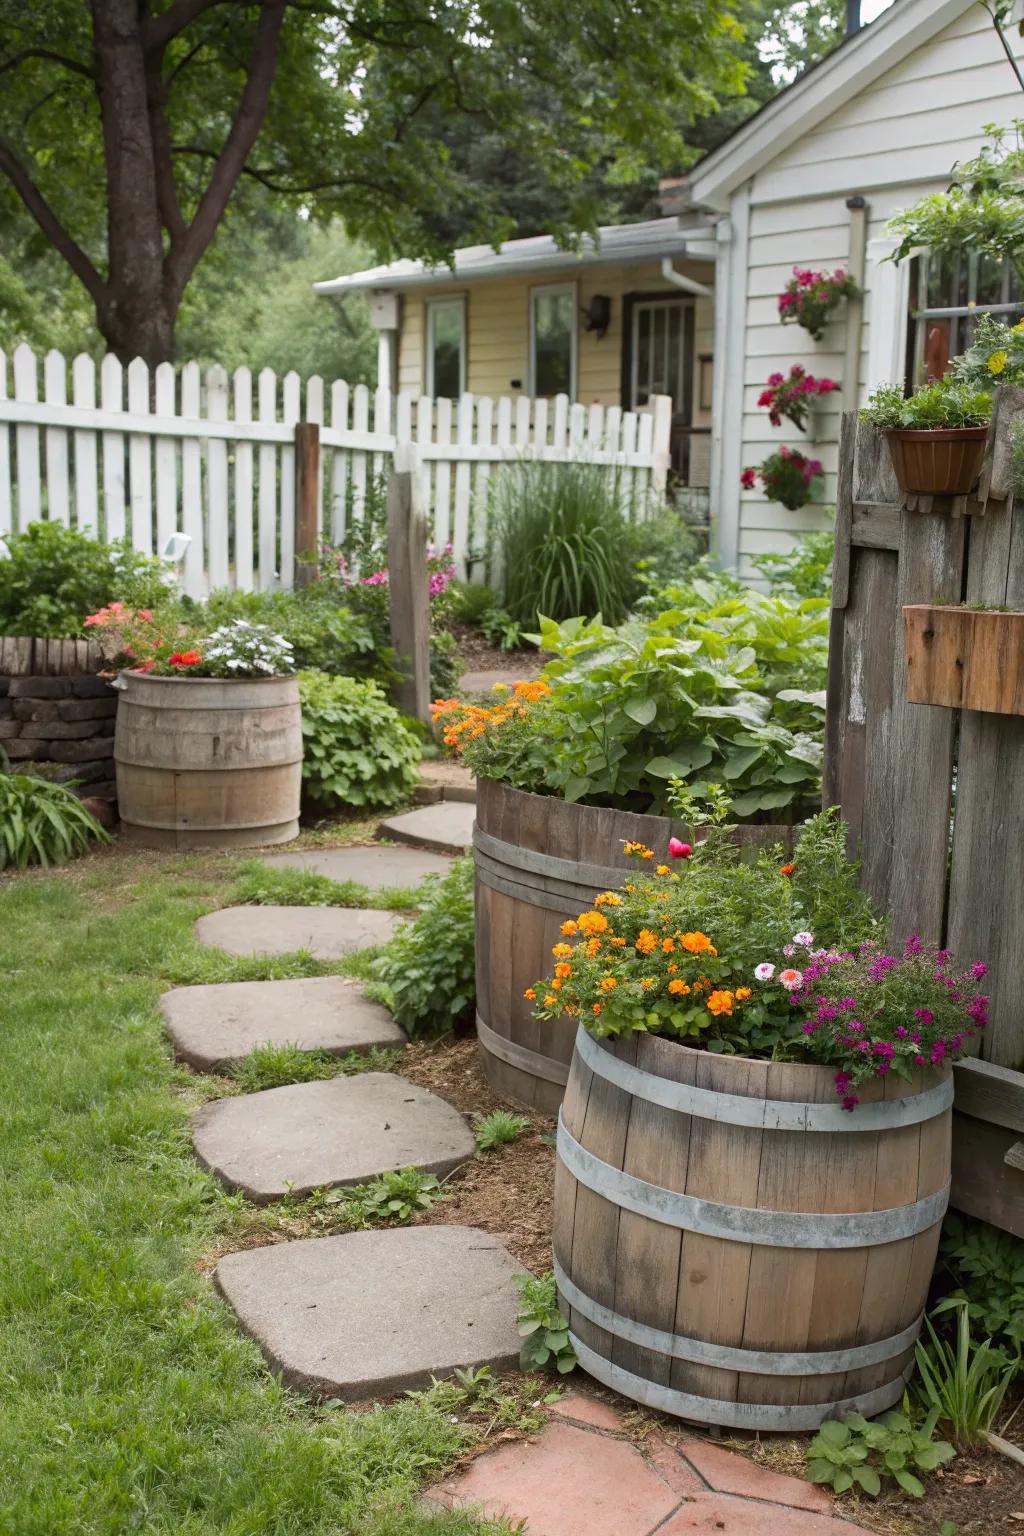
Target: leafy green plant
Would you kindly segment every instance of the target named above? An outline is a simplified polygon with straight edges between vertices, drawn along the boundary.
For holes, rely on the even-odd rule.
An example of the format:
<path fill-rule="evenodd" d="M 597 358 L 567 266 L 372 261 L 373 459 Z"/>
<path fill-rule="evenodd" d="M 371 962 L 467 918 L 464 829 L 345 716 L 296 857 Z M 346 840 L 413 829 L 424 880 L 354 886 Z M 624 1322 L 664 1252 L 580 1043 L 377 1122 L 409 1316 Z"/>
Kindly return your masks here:
<path fill-rule="evenodd" d="M 907 1413 L 893 1410 L 870 1422 L 858 1413 L 848 1414 L 843 1422 L 826 1421 L 806 1451 L 808 1477 L 812 1482 L 831 1485 L 836 1493 L 846 1492 L 855 1486 L 873 1498 L 881 1492 L 881 1477 L 892 1477 L 905 1494 L 914 1498 L 922 1498 L 926 1489 L 916 1473 L 931 1474 L 956 1455 L 952 1445 L 934 1438 L 938 1414 L 931 1414 L 920 1427 L 915 1427 Z"/>
<path fill-rule="evenodd" d="M 479 625 L 481 631 L 490 644 L 497 646 L 503 650 L 515 650 L 521 648 L 525 637 L 522 625 L 503 608 L 493 607 L 482 616 Z"/>
<path fill-rule="evenodd" d="M 979 1325 L 982 1335 L 990 1337 L 997 1346 L 1014 1354 L 1024 1352 L 1024 1242 L 989 1224 L 949 1212 L 944 1223 L 941 1251 L 946 1265 L 957 1284 L 957 1289 L 938 1304 L 933 1316 L 966 1304 L 970 1320 Z"/>
<path fill-rule="evenodd" d="M 917 1343 L 918 1394 L 930 1413 L 949 1428 L 957 1445 L 966 1448 L 979 1445 L 992 1430 L 1009 1388 L 1021 1365 L 1020 1354 L 1012 1358 L 993 1346 L 990 1338 L 978 1344 L 972 1339 L 968 1304 L 959 1301 L 955 1340 L 951 1342 L 939 1336 L 930 1318 L 925 1320 L 929 1340 Z"/>
<path fill-rule="evenodd" d="M 11 866 L 22 869 L 34 864 L 46 867 L 64 862 L 85 851 L 92 840 L 110 842 L 110 837 L 67 786 L 25 774 L 4 772 L 7 759 L 0 754 L 0 870 Z"/>
<path fill-rule="evenodd" d="M 766 554 L 754 556 L 751 563 L 767 581 L 772 594 L 799 601 L 804 598 L 827 598 L 831 592 L 835 537 L 832 528 L 802 536 L 787 554 Z"/>
<path fill-rule="evenodd" d="M 518 1330 L 522 1341 L 520 1361 L 525 1370 L 554 1366 L 559 1374 L 567 1374 L 576 1366 L 576 1356 L 569 1337 L 569 1324 L 559 1308 L 554 1274 L 550 1272 L 544 1276 L 520 1275 L 514 1278 L 519 1291 Z"/>
<path fill-rule="evenodd" d="M 436 1176 L 424 1173 L 412 1166 L 386 1172 L 369 1183 L 335 1191 L 326 1199 L 343 1201 L 350 1206 L 353 1215 L 361 1225 L 404 1225 L 446 1197 Z"/>
<path fill-rule="evenodd" d="M 432 631 L 429 644 L 430 689 L 433 698 L 449 697 L 456 690 L 464 665 L 457 640 L 450 630 L 439 628 Z"/>
<path fill-rule="evenodd" d="M 954 429 L 984 425 L 990 420 L 992 403 L 989 394 L 948 376 L 919 389 L 905 399 L 902 389 L 895 385 L 880 385 L 869 397 L 867 406 L 860 412 L 861 420 L 872 423 L 878 430 L 923 430 Z"/>
<path fill-rule="evenodd" d="M 473 1018 L 475 1003 L 475 963 L 473 887 L 473 861 L 469 857 L 455 860 L 450 871 L 442 877 L 430 877 L 425 883 L 418 916 L 413 922 L 400 928 L 373 963 L 373 973 L 383 985 L 386 1001 L 399 1025 L 411 1035 L 439 1034 Z"/>
<path fill-rule="evenodd" d="M 303 786 L 310 799 L 324 806 L 392 807 L 405 799 L 419 779 L 420 746 L 376 683 L 308 671 L 299 674 L 304 749 Z"/>
<path fill-rule="evenodd" d="M 496 595 L 490 587 L 482 583 L 457 580 L 451 583 L 448 593 L 450 615 L 454 622 L 473 627 L 481 627 L 484 619 L 496 607 Z"/>
<path fill-rule="evenodd" d="M 82 634 L 83 618 L 113 600 L 151 609 L 169 600 L 164 567 L 160 561 L 133 550 L 127 539 L 109 545 L 53 521 L 32 523 L 23 532 L 4 535 L 8 556 L 0 560 L 0 634 L 43 637 L 70 637 Z"/>
<path fill-rule="evenodd" d="M 506 465 L 490 482 L 489 516 L 500 553 L 502 605 L 513 620 L 532 630 L 540 614 L 556 620 L 602 615 L 611 623 L 621 622 L 639 589 L 635 573 L 621 556 L 627 525 L 624 490 L 617 477 L 602 466 L 578 462 L 563 464 L 524 460 Z"/>
<path fill-rule="evenodd" d="M 230 1069 L 230 1075 L 243 1093 L 252 1093 L 280 1086 L 318 1080 L 338 1075 L 354 1075 L 363 1071 L 392 1071 L 400 1060 L 401 1051 L 376 1049 L 365 1052 L 351 1052 L 338 1056 L 322 1051 L 308 1051 L 295 1044 L 267 1044 L 256 1047 L 250 1054 Z"/>
<path fill-rule="evenodd" d="M 238 878 L 230 893 L 231 905 L 276 905 L 330 907 L 382 907 L 394 910 L 410 909 L 416 905 L 416 888 L 389 887 L 372 892 L 365 886 L 350 880 L 339 880 L 308 869 L 269 866 L 258 859 L 240 861 Z"/>
<path fill-rule="evenodd" d="M 528 1128 L 530 1123 L 527 1117 L 516 1114 L 506 1109 L 499 1109 L 486 1114 L 478 1115 L 475 1124 L 475 1139 L 478 1150 L 482 1152 L 493 1150 L 500 1146 L 512 1143 Z"/>

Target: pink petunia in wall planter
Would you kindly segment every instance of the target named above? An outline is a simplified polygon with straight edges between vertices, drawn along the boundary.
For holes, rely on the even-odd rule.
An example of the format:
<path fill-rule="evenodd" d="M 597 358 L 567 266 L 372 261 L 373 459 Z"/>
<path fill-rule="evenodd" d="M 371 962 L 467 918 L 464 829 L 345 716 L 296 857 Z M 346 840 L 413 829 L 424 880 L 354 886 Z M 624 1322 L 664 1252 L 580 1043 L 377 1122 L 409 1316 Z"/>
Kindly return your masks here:
<path fill-rule="evenodd" d="M 815 400 L 840 389 L 839 383 L 829 378 L 817 378 L 795 363 L 787 376 L 778 371 L 769 375 L 765 387 L 757 401 L 758 407 L 768 409 L 770 423 L 776 428 L 786 419 L 801 431 L 805 430 L 808 416 Z"/>
<path fill-rule="evenodd" d="M 783 446 L 769 456 L 756 468 L 746 467 L 741 474 L 741 484 L 745 490 L 754 490 L 759 479 L 764 493 L 769 500 L 778 502 L 790 510 L 796 510 L 813 500 L 820 499 L 821 486 L 819 482 L 823 472 L 823 464 L 818 460 L 809 458 L 798 450 Z"/>
<path fill-rule="evenodd" d="M 844 300 L 859 296 L 860 290 L 853 278 L 843 269 L 827 272 L 795 267 L 791 278 L 778 298 L 779 317 L 782 323 L 798 323 L 817 341 L 821 340 L 832 313 Z"/>

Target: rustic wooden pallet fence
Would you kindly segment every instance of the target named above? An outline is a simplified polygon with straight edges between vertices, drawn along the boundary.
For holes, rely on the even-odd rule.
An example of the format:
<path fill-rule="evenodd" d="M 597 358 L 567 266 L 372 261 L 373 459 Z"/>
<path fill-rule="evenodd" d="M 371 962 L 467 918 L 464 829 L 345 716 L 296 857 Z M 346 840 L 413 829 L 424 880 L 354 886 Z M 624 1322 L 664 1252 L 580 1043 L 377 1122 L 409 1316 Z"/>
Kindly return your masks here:
<path fill-rule="evenodd" d="M 486 546 L 486 494 L 489 477 L 501 463 L 526 456 L 561 462 L 587 460 L 616 471 L 638 516 L 652 491 L 663 490 L 669 462 L 671 401 L 661 396 L 637 413 L 555 399 L 463 397 L 455 402 L 334 382 L 239 368 L 159 365 L 152 373 L 139 358 L 125 368 L 114 356 L 65 358 L 53 350 L 42 361 L 24 344 L 7 360 L 0 351 L 0 537 L 46 517 L 110 539 L 128 536 L 139 551 L 161 552 L 176 530 L 191 536 L 180 579 L 184 590 L 196 597 L 215 587 L 267 590 L 293 584 L 295 570 L 296 428 L 316 426 L 315 484 L 310 497 L 318 533 L 339 542 L 350 518 L 361 518 L 369 490 L 391 467 L 397 446 L 416 452 L 421 496 L 432 539 L 439 547 L 451 543 L 462 574 Z"/>
<path fill-rule="evenodd" d="M 999 393 L 979 490 L 973 498 L 904 498 L 897 488 L 883 440 L 853 413 L 845 415 L 841 434 L 825 759 L 825 802 L 840 805 L 863 863 L 863 883 L 880 907 L 890 913 L 894 939 L 917 933 L 930 942 L 948 943 L 959 959 L 989 961 L 990 1025 L 981 1044 L 981 1060 L 957 1068 L 953 1204 L 1024 1236 L 1024 855 L 1024 717 L 909 702 L 902 608 L 913 604 L 981 604 L 1024 609 L 1024 503 L 1013 500 L 1009 464 L 1010 422 L 1024 411 L 1024 390 L 1004 390 Z"/>

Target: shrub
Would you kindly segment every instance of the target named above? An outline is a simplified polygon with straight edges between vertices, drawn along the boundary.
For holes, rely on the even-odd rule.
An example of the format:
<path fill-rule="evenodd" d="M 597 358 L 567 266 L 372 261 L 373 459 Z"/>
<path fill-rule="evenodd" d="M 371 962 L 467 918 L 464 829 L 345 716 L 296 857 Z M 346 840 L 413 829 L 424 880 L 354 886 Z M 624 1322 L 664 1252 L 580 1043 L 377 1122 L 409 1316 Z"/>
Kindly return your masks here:
<path fill-rule="evenodd" d="M 442 878 L 430 877 L 417 919 L 400 929 L 373 964 L 373 970 L 386 989 L 388 1004 L 397 1022 L 411 1035 L 442 1033 L 473 1018 L 475 1006 L 475 979 L 473 861 L 469 857 L 454 861 L 451 870 Z"/>
<path fill-rule="evenodd" d="M 310 799 L 323 806 L 390 808 L 404 800 L 418 781 L 421 754 L 419 744 L 375 682 L 335 676 L 312 670 L 299 673 L 304 748 L 303 785 Z"/>
<path fill-rule="evenodd" d="M 445 697 L 454 692 L 463 673 L 464 665 L 455 636 L 449 630 L 439 629 L 430 635 L 430 689 L 432 698 Z"/>
<path fill-rule="evenodd" d="M 940 1312 L 966 1301 L 970 1320 L 979 1324 L 981 1332 L 1012 1353 L 1024 1353 L 1024 1241 L 985 1223 L 949 1212 L 944 1225 L 941 1254 L 958 1288 L 935 1309 Z"/>
<path fill-rule="evenodd" d="M 92 839 L 109 842 L 109 836 L 69 789 L 62 785 L 24 774 L 0 772 L 0 870 L 12 866 L 22 869 L 37 863 L 45 867 L 63 862 L 85 851 Z M 0 767 L 7 764 L 0 754 Z"/>
<path fill-rule="evenodd" d="M 460 581 L 453 581 L 449 589 L 449 611 L 454 622 L 474 627 L 480 627 L 483 619 L 495 606 L 496 602 L 495 593 L 485 584 Z"/>
<path fill-rule="evenodd" d="M 366 617 L 347 606 L 337 588 L 328 583 L 314 582 L 293 591 L 270 593 L 249 593 L 224 590 L 214 592 L 201 604 L 182 599 L 183 621 L 197 628 L 215 629 L 240 618 L 270 626 L 292 646 L 297 668 L 318 670 L 334 675 L 371 675 L 385 687 L 396 677 L 385 635 L 382 643 Z"/>
<path fill-rule="evenodd" d="M 621 622 L 638 590 L 635 574 L 622 554 L 628 525 L 623 489 L 618 479 L 603 467 L 585 463 L 556 464 L 525 460 L 507 466 L 491 479 L 489 513 L 494 538 L 501 552 L 501 604 L 516 622 L 533 629 L 540 614 L 557 620 L 601 614 L 610 623 Z"/>
<path fill-rule="evenodd" d="M 81 634 L 83 617 L 115 599 L 132 606 L 153 607 L 169 599 L 162 562 L 133 550 L 126 539 L 109 545 L 54 522 L 30 523 L 23 533 L 6 534 L 4 540 L 10 557 L 0 559 L 0 634 L 45 637 L 71 637 Z"/>
<path fill-rule="evenodd" d="M 872 423 L 879 431 L 955 429 L 985 425 L 991 417 L 991 395 L 949 377 L 918 389 L 906 399 L 900 386 L 880 385 L 869 397 L 867 406 L 860 412 L 861 420 Z"/>

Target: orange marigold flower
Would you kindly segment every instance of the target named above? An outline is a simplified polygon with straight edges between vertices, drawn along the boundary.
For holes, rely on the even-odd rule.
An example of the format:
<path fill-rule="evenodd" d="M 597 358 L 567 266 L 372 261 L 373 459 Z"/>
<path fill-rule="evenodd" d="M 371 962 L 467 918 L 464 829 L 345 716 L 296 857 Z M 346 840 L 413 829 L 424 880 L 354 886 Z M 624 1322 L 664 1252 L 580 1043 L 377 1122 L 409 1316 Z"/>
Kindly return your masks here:
<path fill-rule="evenodd" d="M 595 898 L 594 903 L 595 908 L 607 905 L 614 906 L 618 906 L 622 904 L 620 896 L 614 892 L 607 891 L 600 894 Z"/>
<path fill-rule="evenodd" d="M 535 680 L 515 683 L 514 690 L 515 696 L 528 702 L 534 702 L 551 694 L 551 689 L 548 684 L 540 679 Z"/>
<path fill-rule="evenodd" d="M 572 965 L 564 961 L 560 961 L 555 968 L 555 976 L 561 979 L 564 979 L 572 975 Z"/>
<path fill-rule="evenodd" d="M 643 954 L 651 954 L 658 946 L 658 938 L 651 930 L 644 928 L 640 932 L 635 942 L 635 946 L 638 951 Z"/>
<path fill-rule="evenodd" d="M 674 952 L 675 948 L 674 940 L 670 936 L 663 939 L 662 938 L 661 945 L 663 952 L 668 953 Z"/>
<path fill-rule="evenodd" d="M 668 965 L 667 970 L 668 974 L 672 975 L 676 973 L 678 969 L 677 963 L 673 962 Z"/>
<path fill-rule="evenodd" d="M 524 998 L 531 1001 L 536 1000 L 536 990 L 532 987 L 525 989 L 523 994 Z"/>
<path fill-rule="evenodd" d="M 623 841 L 624 853 L 628 856 L 638 855 L 645 858 L 653 856 L 652 850 L 648 848 L 640 841 Z"/>
<path fill-rule="evenodd" d="M 649 990 L 656 985 L 655 978 L 642 978 L 640 982 L 641 988 L 646 991 Z"/>
<path fill-rule="evenodd" d="M 558 998 L 549 992 L 543 999 L 545 1006 L 549 1007 L 554 1006 L 558 1003 Z"/>
<path fill-rule="evenodd" d="M 605 933 L 609 927 L 609 921 L 600 911 L 581 913 L 578 920 L 578 928 L 585 936 L 590 937 Z"/>
<path fill-rule="evenodd" d="M 576 922 L 572 920 L 567 920 L 561 924 L 561 932 L 567 936 L 572 936 L 576 934 L 578 930 L 578 926 Z"/>
<path fill-rule="evenodd" d="M 655 873 L 659 876 L 667 876 L 670 872 L 669 866 L 662 864 L 657 866 Z"/>
<path fill-rule="evenodd" d="M 797 867 L 795 863 L 787 863 L 780 867 L 780 873 L 787 877 L 791 877 L 796 871 Z"/>
<path fill-rule="evenodd" d="M 669 982 L 668 987 L 668 991 L 675 995 L 685 995 L 690 993 L 690 987 L 686 982 L 677 978 Z"/>
<path fill-rule="evenodd" d="M 587 941 L 586 948 L 587 957 L 592 959 L 597 957 L 600 952 L 602 942 L 600 938 L 594 937 Z"/>
<path fill-rule="evenodd" d="M 734 994 L 727 990 L 713 990 L 707 1000 L 707 1006 L 710 1012 L 716 1016 L 723 1014 L 732 1015 Z"/>
<path fill-rule="evenodd" d="M 601 978 L 599 984 L 602 991 L 610 992 L 618 986 L 618 980 L 614 977 L 609 975 Z"/>
<path fill-rule="evenodd" d="M 592 1011 L 594 1015 L 600 1015 L 603 1010 L 603 1004 L 599 1002 L 595 1002 L 592 1006 Z"/>
<path fill-rule="evenodd" d="M 624 947 L 626 943 L 626 938 L 619 936 L 612 936 L 609 940 L 610 945 L 619 948 Z"/>
<path fill-rule="evenodd" d="M 707 935 L 700 931 L 693 931 L 682 934 L 681 941 L 683 948 L 693 954 L 712 952 L 713 947 Z"/>
<path fill-rule="evenodd" d="M 573 952 L 571 945 L 563 943 L 559 943 L 552 947 L 552 955 L 557 958 L 563 958 L 570 957 Z"/>
<path fill-rule="evenodd" d="M 557 991 L 561 989 L 563 985 L 562 979 L 555 979 L 550 984 L 553 991 Z"/>
<path fill-rule="evenodd" d="M 744 1001 L 748 999 L 752 996 L 752 990 L 748 987 L 740 987 L 735 991 L 735 996 L 738 1001 Z"/>

